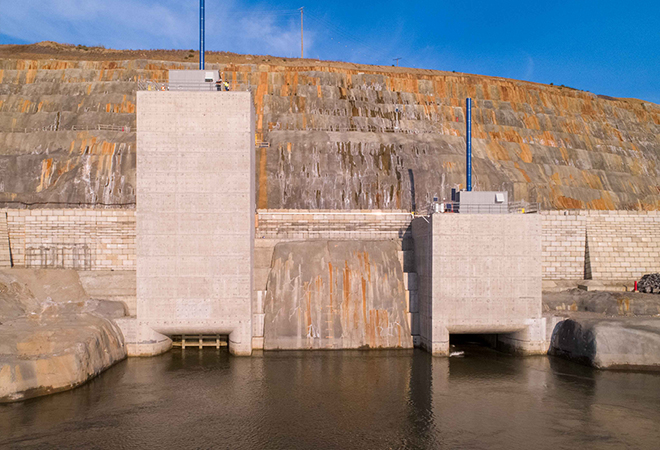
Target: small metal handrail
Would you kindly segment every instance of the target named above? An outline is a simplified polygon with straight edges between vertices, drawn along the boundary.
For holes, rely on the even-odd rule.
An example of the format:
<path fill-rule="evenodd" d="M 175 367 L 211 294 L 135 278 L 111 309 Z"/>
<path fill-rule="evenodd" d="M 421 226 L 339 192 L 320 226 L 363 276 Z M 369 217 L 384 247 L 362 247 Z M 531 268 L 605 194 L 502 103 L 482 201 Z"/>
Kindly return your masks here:
<path fill-rule="evenodd" d="M 138 80 L 137 85 L 137 90 L 148 91 L 225 91 L 224 86 L 215 82 L 175 82 L 147 80 Z M 245 89 L 241 84 L 229 90 L 245 91 L 250 89 Z"/>
<path fill-rule="evenodd" d="M 107 131 L 130 132 L 134 129 L 128 126 L 104 124 L 98 124 L 96 125 L 74 125 L 70 127 L 60 127 L 53 125 L 35 128 L 14 128 L 2 130 L 0 128 L 0 132 L 13 133 L 27 133 L 43 131 Z"/>
<path fill-rule="evenodd" d="M 485 214 L 520 214 L 539 213 L 541 204 L 534 202 L 517 201 L 519 202 L 486 204 L 469 204 L 457 202 L 444 202 L 432 203 L 422 210 L 429 214 L 438 213 L 452 213 Z"/>

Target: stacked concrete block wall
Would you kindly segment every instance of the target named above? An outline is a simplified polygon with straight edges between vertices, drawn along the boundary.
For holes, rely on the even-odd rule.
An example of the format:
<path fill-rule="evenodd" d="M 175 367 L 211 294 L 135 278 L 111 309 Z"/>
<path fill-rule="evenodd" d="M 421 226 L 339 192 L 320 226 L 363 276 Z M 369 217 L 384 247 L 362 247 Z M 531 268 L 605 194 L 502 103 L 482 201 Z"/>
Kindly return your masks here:
<path fill-rule="evenodd" d="M 524 353 L 544 352 L 545 321 L 541 318 L 541 220 L 538 214 L 510 214 L 492 215 L 470 214 L 437 214 L 432 216 L 416 218 L 412 225 L 420 284 L 420 330 L 422 346 L 435 355 L 447 355 L 449 351 L 449 334 L 479 333 L 514 334 L 506 337 L 506 344 Z"/>
<path fill-rule="evenodd" d="M 270 210 L 258 210 L 257 228 L 256 239 L 300 240 L 307 239 L 362 239 L 369 240 L 392 239 L 403 239 L 407 235 L 412 216 L 410 212 L 403 211 L 367 210 L 348 210 L 344 211 L 328 210 Z"/>
<path fill-rule="evenodd" d="M 584 278 L 585 264 L 585 247 L 587 218 L 578 211 L 543 212 L 542 216 L 542 226 L 543 230 L 542 238 L 543 274 L 544 279 L 568 280 L 580 280 Z"/>
<path fill-rule="evenodd" d="M 10 243 L 13 265 L 17 267 L 50 268 L 69 268 L 81 270 L 135 270 L 135 213 L 131 210 L 81 209 L 8 209 L 0 212 L 0 216 L 6 214 L 8 226 L 8 239 Z"/>
<path fill-rule="evenodd" d="M 586 279 L 603 280 L 638 280 L 644 273 L 660 272 L 660 211 L 586 211 L 550 211 L 542 213 L 543 227 L 543 279 L 572 280 Z"/>
<path fill-rule="evenodd" d="M 588 237 L 590 266 L 593 279 L 604 280 L 639 280 L 644 273 L 660 272 L 660 215 L 658 211 L 653 211 L 646 213 L 637 213 L 625 211 L 619 211 L 611 213 L 589 214 L 587 233 Z"/>
<path fill-rule="evenodd" d="M 140 91 L 137 97 L 138 150 L 137 205 L 137 306 L 138 340 L 143 327 L 165 335 L 202 333 L 229 335 L 229 351 L 235 354 L 250 354 L 252 349 L 252 304 L 251 300 L 254 234 L 254 115 L 250 92 L 152 92 Z"/>
<path fill-rule="evenodd" d="M 11 267 L 12 265 L 10 248 L 9 241 L 9 233 L 7 221 L 7 211 L 0 211 L 0 267 Z"/>

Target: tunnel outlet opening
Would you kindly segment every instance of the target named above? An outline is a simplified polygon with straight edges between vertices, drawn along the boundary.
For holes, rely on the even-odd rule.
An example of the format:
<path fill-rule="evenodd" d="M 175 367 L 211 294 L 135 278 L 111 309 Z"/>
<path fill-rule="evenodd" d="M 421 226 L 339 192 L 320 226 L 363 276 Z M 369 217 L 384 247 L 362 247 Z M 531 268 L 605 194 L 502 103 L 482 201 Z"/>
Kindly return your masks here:
<path fill-rule="evenodd" d="M 450 334 L 449 339 L 450 349 L 463 349 L 476 346 L 481 347 L 486 347 L 494 349 L 497 349 L 498 334 L 480 333 L 482 334 Z"/>
<path fill-rule="evenodd" d="M 174 335 L 170 336 L 173 348 L 190 349 L 197 349 L 201 350 L 205 348 L 228 349 L 228 335 L 214 334 L 183 334 L 181 335 Z"/>

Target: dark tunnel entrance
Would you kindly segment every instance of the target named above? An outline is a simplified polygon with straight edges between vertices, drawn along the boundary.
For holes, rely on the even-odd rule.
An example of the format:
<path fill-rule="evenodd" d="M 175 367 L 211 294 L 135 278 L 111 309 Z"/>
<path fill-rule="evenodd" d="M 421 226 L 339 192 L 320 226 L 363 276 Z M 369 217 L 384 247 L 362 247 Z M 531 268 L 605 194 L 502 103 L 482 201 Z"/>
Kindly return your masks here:
<path fill-rule="evenodd" d="M 450 353 L 460 351 L 469 352 L 470 348 L 474 349 L 478 347 L 485 347 L 493 349 L 497 349 L 497 344 L 498 340 L 497 338 L 498 334 L 450 334 L 449 338 L 450 344 Z"/>

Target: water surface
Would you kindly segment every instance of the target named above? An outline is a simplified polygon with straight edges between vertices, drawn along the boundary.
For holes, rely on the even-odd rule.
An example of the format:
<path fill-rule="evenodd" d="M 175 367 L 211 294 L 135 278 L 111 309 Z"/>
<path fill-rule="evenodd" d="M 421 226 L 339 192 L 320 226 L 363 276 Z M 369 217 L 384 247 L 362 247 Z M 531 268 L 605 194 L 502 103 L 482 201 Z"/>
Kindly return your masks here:
<path fill-rule="evenodd" d="M 7 405 L 0 405 L 0 448 L 233 449 L 493 449 L 660 448 L 660 375 L 651 373 L 602 372 L 551 357 L 516 358 L 479 347 L 466 347 L 465 358 L 433 358 L 423 351 L 268 352 L 253 358 L 236 358 L 216 349 L 173 351 L 155 358 L 133 358 L 123 361 L 90 382 L 72 391 Z"/>

